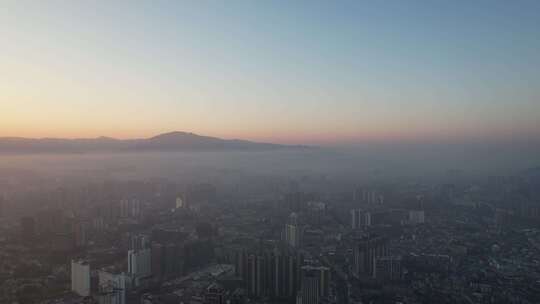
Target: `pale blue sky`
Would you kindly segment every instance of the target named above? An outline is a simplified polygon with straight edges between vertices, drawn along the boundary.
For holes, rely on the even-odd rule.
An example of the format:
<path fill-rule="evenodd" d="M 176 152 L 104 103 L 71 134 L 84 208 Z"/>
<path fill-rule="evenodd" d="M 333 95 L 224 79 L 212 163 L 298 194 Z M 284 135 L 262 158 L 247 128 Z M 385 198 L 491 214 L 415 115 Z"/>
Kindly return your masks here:
<path fill-rule="evenodd" d="M 540 1 L 114 1 L 0 1 L 0 69 L 0 136 L 50 136 L 73 137 L 106 135 L 120 137 L 139 137 L 172 130 L 181 130 L 216 136 L 301 143 L 346 143 L 370 140 L 524 138 L 540 135 Z"/>

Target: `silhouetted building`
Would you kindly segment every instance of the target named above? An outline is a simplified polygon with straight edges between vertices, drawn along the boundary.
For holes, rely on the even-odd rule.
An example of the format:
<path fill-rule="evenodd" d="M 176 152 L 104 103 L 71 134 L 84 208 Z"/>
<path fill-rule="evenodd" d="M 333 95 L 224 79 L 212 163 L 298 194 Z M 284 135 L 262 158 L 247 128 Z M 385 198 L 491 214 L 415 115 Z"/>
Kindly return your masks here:
<path fill-rule="evenodd" d="M 297 304 L 319 304 L 322 298 L 328 295 L 329 289 L 329 268 L 320 266 L 314 266 L 308 265 L 302 267 L 301 287 L 298 295 L 297 296 Z"/>
<path fill-rule="evenodd" d="M 402 258 L 395 256 L 384 256 L 382 257 L 377 257 L 375 262 L 375 266 L 374 270 L 373 277 L 384 282 L 393 281 L 397 281 L 401 280 L 402 274 Z"/>
<path fill-rule="evenodd" d="M 425 214 L 423 210 L 413 210 L 409 211 L 409 222 L 412 224 L 421 224 L 425 222 Z"/>
<path fill-rule="evenodd" d="M 133 235 L 129 235 L 129 240 L 128 249 L 131 250 L 138 251 L 150 248 L 150 238 L 148 235 L 142 234 L 131 234 Z"/>
<path fill-rule="evenodd" d="M 302 276 L 301 280 L 303 285 L 303 280 L 306 278 L 316 278 L 318 283 L 318 288 L 317 286 L 318 294 L 319 298 L 321 299 L 325 297 L 329 296 L 330 288 L 330 268 L 324 266 L 318 265 L 306 265 L 301 267 Z M 302 288 L 303 297 L 307 296 Z"/>
<path fill-rule="evenodd" d="M 376 191 L 374 190 L 358 188 L 353 191 L 353 201 L 373 205 L 382 205 L 384 202 L 384 196 Z"/>
<path fill-rule="evenodd" d="M 137 199 L 122 199 L 119 204 L 120 204 L 120 217 L 125 218 L 137 218 L 141 216 L 141 202 Z"/>
<path fill-rule="evenodd" d="M 170 244 L 152 243 L 151 248 L 151 268 L 152 274 L 156 277 L 170 277 L 177 276 L 183 273 L 184 263 L 184 247 L 179 244 Z"/>
<path fill-rule="evenodd" d="M 251 296 L 258 297 L 262 297 L 267 295 L 266 289 L 267 283 L 267 270 L 266 266 L 267 261 L 265 255 L 250 254 L 247 259 L 247 276 L 246 280 L 248 293 Z"/>
<path fill-rule="evenodd" d="M 245 280 L 247 279 L 247 259 L 249 255 L 246 249 L 244 248 L 237 248 L 234 250 L 233 257 L 233 263 L 235 267 L 235 274 L 236 276 Z"/>
<path fill-rule="evenodd" d="M 269 280 L 268 285 L 270 296 L 274 298 L 293 298 L 298 287 L 299 275 L 299 270 L 302 258 L 300 254 L 290 250 L 280 250 L 275 248 L 270 255 L 269 260 Z"/>
<path fill-rule="evenodd" d="M 356 276 L 373 276 L 375 263 L 377 257 L 387 256 L 387 240 L 382 237 L 369 237 L 364 239 L 359 240 L 355 245 L 353 252 L 354 257 L 353 272 Z"/>
<path fill-rule="evenodd" d="M 295 251 L 283 247 L 263 250 L 256 253 L 250 253 L 244 249 L 237 249 L 234 254 L 235 274 L 244 280 L 247 292 L 251 296 L 268 296 L 274 299 L 291 299 L 295 296 L 299 286 L 300 276 L 300 266 L 303 259 L 302 255 Z"/>
<path fill-rule="evenodd" d="M 226 300 L 225 299 L 225 289 L 220 284 L 216 283 L 211 283 L 206 289 L 205 295 L 204 296 L 204 300 L 205 304 L 224 304 Z"/>
<path fill-rule="evenodd" d="M 351 212 L 351 228 L 354 229 L 359 229 L 364 227 L 371 226 L 371 213 L 362 209 L 352 209 Z"/>

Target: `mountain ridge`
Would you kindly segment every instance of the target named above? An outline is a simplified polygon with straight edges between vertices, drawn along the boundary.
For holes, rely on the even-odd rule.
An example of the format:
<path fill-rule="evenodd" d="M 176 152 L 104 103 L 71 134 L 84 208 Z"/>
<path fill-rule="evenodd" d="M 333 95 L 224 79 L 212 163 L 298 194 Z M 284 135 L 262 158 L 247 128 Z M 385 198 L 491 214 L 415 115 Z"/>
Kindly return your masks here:
<path fill-rule="evenodd" d="M 205 151 L 258 150 L 290 149 L 307 148 L 307 146 L 295 145 L 287 145 L 259 142 L 237 139 L 225 139 L 197 134 L 189 132 L 177 131 L 163 133 L 147 138 L 123 139 L 119 139 L 103 136 L 92 138 L 36 138 L 14 137 L 0 137 L 0 153 L 22 153 L 26 154 L 45 153 L 75 153 L 108 152 L 179 151 Z"/>

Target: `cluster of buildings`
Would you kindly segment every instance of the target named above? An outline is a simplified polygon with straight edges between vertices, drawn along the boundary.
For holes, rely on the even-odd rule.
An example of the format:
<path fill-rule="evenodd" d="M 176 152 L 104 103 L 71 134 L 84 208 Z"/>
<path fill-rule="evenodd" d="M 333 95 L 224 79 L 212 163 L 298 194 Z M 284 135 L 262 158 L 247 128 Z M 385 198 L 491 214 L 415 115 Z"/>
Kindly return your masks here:
<path fill-rule="evenodd" d="M 113 191 L 109 186 L 69 196 L 78 203 L 45 208 L 20 217 L 0 235 L 0 303 L 78 304 L 219 304 L 276 303 L 317 304 L 346 303 L 538 303 L 540 291 L 540 230 L 532 213 L 525 222 L 518 220 L 520 207 L 506 205 L 499 197 L 515 198 L 514 187 L 461 184 L 398 184 L 363 187 L 345 193 L 287 190 L 274 196 L 220 192 L 209 183 L 181 188 L 159 180 L 152 183 L 131 183 Z"/>

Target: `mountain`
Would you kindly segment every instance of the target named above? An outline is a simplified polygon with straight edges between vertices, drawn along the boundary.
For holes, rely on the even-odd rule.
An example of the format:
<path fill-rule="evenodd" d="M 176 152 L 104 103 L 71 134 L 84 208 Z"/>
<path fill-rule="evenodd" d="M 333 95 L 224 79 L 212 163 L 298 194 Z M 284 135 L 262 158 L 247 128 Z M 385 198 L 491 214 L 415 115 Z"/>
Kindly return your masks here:
<path fill-rule="evenodd" d="M 131 139 L 123 140 L 106 137 L 79 139 L 70 139 L 48 138 L 35 139 L 14 137 L 0 137 L 0 153 L 79 153 L 102 152 L 128 152 L 151 151 L 216 151 L 247 150 L 254 151 L 259 150 L 292 149 L 305 148 L 305 146 L 296 146 L 254 142 L 235 139 L 230 140 L 184 132 L 171 132 L 144 139 Z"/>

